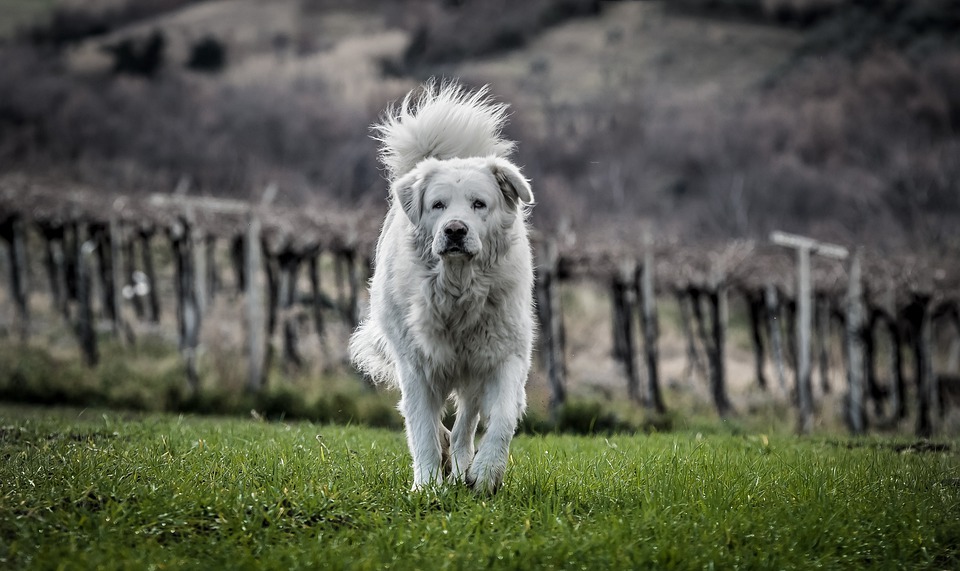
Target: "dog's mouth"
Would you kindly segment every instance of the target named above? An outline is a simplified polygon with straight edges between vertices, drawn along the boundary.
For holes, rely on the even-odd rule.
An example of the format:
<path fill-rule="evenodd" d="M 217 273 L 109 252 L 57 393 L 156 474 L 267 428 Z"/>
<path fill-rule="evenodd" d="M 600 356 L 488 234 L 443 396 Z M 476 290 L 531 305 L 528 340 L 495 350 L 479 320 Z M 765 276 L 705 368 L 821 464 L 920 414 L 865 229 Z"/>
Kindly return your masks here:
<path fill-rule="evenodd" d="M 439 254 L 441 258 L 472 258 L 475 253 L 467 251 L 461 244 L 448 244 Z"/>

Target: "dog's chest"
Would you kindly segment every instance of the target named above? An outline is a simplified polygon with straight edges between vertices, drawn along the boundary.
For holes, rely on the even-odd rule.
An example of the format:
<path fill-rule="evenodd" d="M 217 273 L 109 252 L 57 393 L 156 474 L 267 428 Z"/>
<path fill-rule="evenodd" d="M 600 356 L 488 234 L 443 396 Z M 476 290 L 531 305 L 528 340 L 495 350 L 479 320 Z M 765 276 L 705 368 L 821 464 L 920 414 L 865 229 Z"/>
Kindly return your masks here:
<path fill-rule="evenodd" d="M 500 292 L 478 288 L 463 292 L 459 296 L 443 295 L 426 296 L 424 309 L 417 327 L 424 351 L 432 362 L 445 369 L 465 367 L 472 370 L 494 366 L 497 360 L 504 357 L 503 353 L 508 350 L 506 340 L 509 334 Z"/>

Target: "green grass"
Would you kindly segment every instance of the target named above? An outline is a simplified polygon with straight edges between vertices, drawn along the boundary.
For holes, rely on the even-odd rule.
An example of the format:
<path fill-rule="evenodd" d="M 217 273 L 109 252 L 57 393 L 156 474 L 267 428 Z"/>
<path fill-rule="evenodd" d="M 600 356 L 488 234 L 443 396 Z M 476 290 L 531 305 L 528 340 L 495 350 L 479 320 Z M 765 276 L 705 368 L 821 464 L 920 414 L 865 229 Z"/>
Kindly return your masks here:
<path fill-rule="evenodd" d="M 624 569 L 639 568 L 912 568 L 946 569 L 960 566 L 960 455 L 955 442 L 927 443 L 880 439 L 832 440 L 756 435 L 677 433 L 611 437 L 521 436 L 515 440 L 505 485 L 497 497 L 481 498 L 458 486 L 427 493 L 409 493 L 411 473 L 401 432 L 350 426 L 268 423 L 238 419 L 0 406 L 0 568 L 240 568 L 526 568 Z"/>

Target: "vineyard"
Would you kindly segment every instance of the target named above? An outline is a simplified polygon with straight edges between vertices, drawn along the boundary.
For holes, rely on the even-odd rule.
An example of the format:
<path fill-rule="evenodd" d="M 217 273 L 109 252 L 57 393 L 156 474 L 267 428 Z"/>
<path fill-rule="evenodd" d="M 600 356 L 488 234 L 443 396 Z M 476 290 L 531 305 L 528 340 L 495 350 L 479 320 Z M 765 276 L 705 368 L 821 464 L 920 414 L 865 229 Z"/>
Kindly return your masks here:
<path fill-rule="evenodd" d="M 551 410 L 562 405 L 569 394 L 567 328 L 559 285 L 588 282 L 607 290 L 612 310 L 611 350 L 621 369 L 629 400 L 654 413 L 665 412 L 660 359 L 660 313 L 665 304 L 676 304 L 689 372 L 707 378 L 710 398 L 720 418 L 734 414 L 726 363 L 731 304 L 745 309 L 755 365 L 753 381 L 763 388 L 780 387 L 796 406 L 798 432 L 811 430 L 815 395 L 839 391 L 847 425 L 853 433 L 897 428 L 909 421 L 918 436 L 938 434 L 960 388 L 960 273 L 955 254 L 881 254 L 867 249 L 826 246 L 793 237 L 795 249 L 768 242 L 738 241 L 710 244 L 685 244 L 660 240 L 649 230 L 625 231 L 617 242 L 579 243 L 572 235 L 535 233 L 541 366 L 548 381 Z M 0 181 L 0 228 L 4 245 L 1 269 L 7 276 L 3 332 L 25 344 L 41 326 L 33 317 L 43 300 L 75 338 L 77 355 L 92 367 L 99 363 L 98 331 L 107 331 L 124 345 L 137 344 L 133 324 L 145 323 L 174 333 L 174 324 L 161 321 L 162 306 L 172 304 L 186 391 L 197 391 L 201 332 L 211 300 L 226 295 L 242 336 L 236 340 L 246 361 L 246 391 L 263 391 L 273 361 L 295 368 L 303 364 L 307 330 L 324 345 L 354 328 L 361 313 L 374 242 L 382 213 L 376 210 L 314 211 L 273 205 L 277 187 L 267 187 L 258 203 L 194 196 L 185 187 L 169 194 L 128 196 L 10 176 Z M 843 368 L 844 386 L 830 386 L 829 370 Z M 842 364 L 830 357 L 834 345 L 841 345 Z M 329 319 L 336 318 L 341 326 L 331 334 Z"/>

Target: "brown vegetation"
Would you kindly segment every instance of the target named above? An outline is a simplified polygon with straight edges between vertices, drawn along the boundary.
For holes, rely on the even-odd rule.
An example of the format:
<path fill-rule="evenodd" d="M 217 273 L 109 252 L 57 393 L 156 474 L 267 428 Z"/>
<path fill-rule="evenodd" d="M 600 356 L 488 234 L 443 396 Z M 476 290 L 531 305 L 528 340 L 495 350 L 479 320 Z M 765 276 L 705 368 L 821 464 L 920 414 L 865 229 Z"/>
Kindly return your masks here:
<path fill-rule="evenodd" d="M 954 229 L 960 222 L 960 137 L 960 53 L 952 5 L 937 0 L 915 3 L 888 0 L 872 10 L 859 1 L 690 0 L 670 6 L 735 16 L 750 12 L 775 21 L 788 12 L 815 23 L 789 65 L 770 72 L 767 86 L 731 96 L 724 103 L 687 97 L 648 81 L 629 85 L 631 97 L 611 92 L 586 100 L 558 103 L 546 93 L 540 110 L 518 102 L 509 134 L 520 141 L 520 159 L 539 190 L 534 222 L 548 231 L 571 226 L 581 234 L 619 234 L 621 225 L 654 220 L 669 236 L 686 238 L 763 237 L 774 228 L 815 234 L 824 239 L 888 246 L 956 241 Z M 328 199 L 346 206 L 382 201 L 384 190 L 367 129 L 384 103 L 402 90 L 384 79 L 382 88 L 358 103 L 341 90 L 336 77 L 250 82 L 191 72 L 169 59 L 148 79 L 106 71 L 80 73 L 70 68 L 64 51 L 48 49 L 107 30 L 121 33 L 124 24 L 191 4 L 185 1 L 114 2 L 83 17 L 100 22 L 83 33 L 64 31 L 65 22 L 83 22 L 73 11 L 59 11 L 48 26 L 34 28 L 33 43 L 5 46 L 0 56 L 0 170 L 59 175 L 106 189 L 168 191 L 186 176 L 196 192 L 246 197 L 273 180 L 283 188 L 283 199 L 298 202 Z M 397 55 L 395 72 L 456 72 L 457 61 L 520 46 L 557 21 L 596 10 L 595 2 L 529 2 L 519 7 L 500 3 L 421 0 L 386 10 L 386 23 L 410 31 L 410 42 Z M 337 7 L 322 0 L 302 1 L 303 14 L 323 14 Z M 303 30 L 297 59 L 314 57 L 309 46 L 322 44 Z M 227 75 L 235 64 L 228 42 L 221 38 Z M 364 1 L 352 8 L 372 15 L 381 4 Z M 526 96 L 536 89 L 537 69 L 531 69 Z M 607 42 L 616 44 L 618 34 L 608 31 Z"/>

